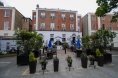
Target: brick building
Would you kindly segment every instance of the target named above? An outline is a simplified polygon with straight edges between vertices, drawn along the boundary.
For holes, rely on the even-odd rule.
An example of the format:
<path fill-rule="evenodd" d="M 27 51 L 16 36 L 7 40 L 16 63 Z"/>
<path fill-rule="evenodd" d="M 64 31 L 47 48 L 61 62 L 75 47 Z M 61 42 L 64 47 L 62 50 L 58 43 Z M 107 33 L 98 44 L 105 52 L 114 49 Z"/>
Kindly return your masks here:
<path fill-rule="evenodd" d="M 82 18 L 83 26 L 83 35 L 90 35 L 95 32 L 97 32 L 95 31 L 101 28 L 101 27 L 105 27 L 105 29 L 110 29 L 112 31 L 116 32 L 117 34 L 116 38 L 114 38 L 114 47 L 118 47 L 118 39 L 117 41 L 118 37 L 118 22 L 112 23 L 111 24 L 112 14 L 107 14 L 106 16 L 102 17 L 98 17 L 93 13 L 89 13 L 87 14 Z"/>
<path fill-rule="evenodd" d="M 29 18 L 23 17 L 22 22 L 22 29 L 24 29 L 28 31 L 32 31 L 32 22 L 31 18 Z"/>
<path fill-rule="evenodd" d="M 12 7 L 8 7 L 0 6 L 0 50 L 3 50 L 1 51 L 6 50 L 10 50 L 10 49 L 15 47 L 16 49 L 16 42 L 14 36 L 15 30 L 19 29 L 23 29 L 26 28 L 24 29 L 29 30 L 29 25 L 31 29 L 32 22 L 31 24 L 31 19 L 29 24 L 29 18 L 25 18 L 16 8 Z"/>
<path fill-rule="evenodd" d="M 36 31 L 43 36 L 44 43 L 47 44 L 50 39 L 54 40 L 52 41 L 54 42 L 59 41 L 57 42 L 62 42 L 64 41 L 69 42 L 74 39 L 75 41 L 79 35 L 80 38 L 82 34 L 81 35 L 82 27 L 81 17 L 79 14 L 79 17 L 77 11 L 66 10 L 60 9 L 51 9 L 43 8 L 39 8 L 38 4 L 36 10 L 33 10 L 32 13 L 32 29 Z"/>

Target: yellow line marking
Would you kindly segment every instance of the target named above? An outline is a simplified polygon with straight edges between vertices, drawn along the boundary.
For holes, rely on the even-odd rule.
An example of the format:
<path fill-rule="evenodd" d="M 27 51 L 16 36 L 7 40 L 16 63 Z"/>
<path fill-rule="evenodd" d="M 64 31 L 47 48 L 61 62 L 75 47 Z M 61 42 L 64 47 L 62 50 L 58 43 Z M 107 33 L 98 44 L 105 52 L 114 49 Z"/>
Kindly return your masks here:
<path fill-rule="evenodd" d="M 29 68 L 25 68 L 27 69 L 21 74 L 23 75 L 27 75 L 28 73 Z"/>

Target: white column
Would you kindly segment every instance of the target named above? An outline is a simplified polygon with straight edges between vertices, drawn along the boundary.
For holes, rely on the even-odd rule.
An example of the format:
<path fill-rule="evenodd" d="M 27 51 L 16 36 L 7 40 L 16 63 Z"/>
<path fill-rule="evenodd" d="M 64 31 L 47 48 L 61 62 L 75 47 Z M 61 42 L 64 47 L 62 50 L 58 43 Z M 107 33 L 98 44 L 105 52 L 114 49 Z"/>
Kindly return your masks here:
<path fill-rule="evenodd" d="M 91 35 L 91 14 L 88 14 L 88 35 Z"/>
<path fill-rule="evenodd" d="M 12 32 L 14 30 L 15 20 L 15 8 L 13 8 L 12 11 L 12 16 L 11 27 Z"/>
<path fill-rule="evenodd" d="M 36 8 L 36 30 L 38 30 L 38 8 Z"/>
<path fill-rule="evenodd" d="M 100 29 L 100 17 L 98 17 L 98 29 Z"/>
<path fill-rule="evenodd" d="M 76 30 L 77 32 L 79 27 L 78 26 L 78 13 L 76 11 Z"/>

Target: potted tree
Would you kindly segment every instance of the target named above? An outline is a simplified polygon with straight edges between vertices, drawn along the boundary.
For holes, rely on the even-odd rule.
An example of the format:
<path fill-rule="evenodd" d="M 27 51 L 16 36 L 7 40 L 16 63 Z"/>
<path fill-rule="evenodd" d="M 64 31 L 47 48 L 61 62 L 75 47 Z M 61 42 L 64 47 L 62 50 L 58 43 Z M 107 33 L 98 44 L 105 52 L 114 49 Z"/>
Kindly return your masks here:
<path fill-rule="evenodd" d="M 59 66 L 59 60 L 57 56 L 56 57 L 55 56 L 53 60 L 54 72 L 58 72 Z"/>
<path fill-rule="evenodd" d="M 46 70 L 47 63 L 48 63 L 45 57 L 41 57 L 43 58 L 40 60 L 40 62 L 42 69 L 44 75 L 44 71 Z"/>
<path fill-rule="evenodd" d="M 67 56 L 67 58 L 66 58 L 69 69 L 70 72 L 70 68 L 72 67 L 72 57 L 71 56 Z"/>
<path fill-rule="evenodd" d="M 32 74 L 36 72 L 36 67 L 37 61 L 35 57 L 33 52 L 30 52 L 29 57 L 29 66 L 30 74 Z"/>
<path fill-rule="evenodd" d="M 63 48 L 65 51 L 65 55 L 66 53 L 66 51 L 67 45 L 65 41 L 63 44 Z"/>
<path fill-rule="evenodd" d="M 40 49 L 40 48 L 42 45 L 42 37 L 36 32 L 30 32 L 26 30 L 17 30 L 17 32 L 16 30 L 14 35 L 16 38 L 17 46 L 20 46 L 22 48 L 22 52 L 21 50 L 19 54 L 18 52 L 17 59 L 17 64 L 20 65 L 28 65 L 29 63 L 29 52 L 33 50 Z"/>
<path fill-rule="evenodd" d="M 54 43 L 52 46 L 52 51 L 55 55 L 56 53 L 56 45 Z"/>
<path fill-rule="evenodd" d="M 53 55 L 52 48 L 48 48 L 47 53 L 47 57 L 48 59 L 52 59 L 53 57 Z"/>
<path fill-rule="evenodd" d="M 96 51 L 96 55 L 98 66 L 101 66 L 101 68 L 104 64 L 104 59 L 103 55 L 97 47 Z"/>
<path fill-rule="evenodd" d="M 83 52 L 82 51 L 81 58 L 81 64 L 83 68 L 87 68 L 88 61 L 87 54 Z"/>

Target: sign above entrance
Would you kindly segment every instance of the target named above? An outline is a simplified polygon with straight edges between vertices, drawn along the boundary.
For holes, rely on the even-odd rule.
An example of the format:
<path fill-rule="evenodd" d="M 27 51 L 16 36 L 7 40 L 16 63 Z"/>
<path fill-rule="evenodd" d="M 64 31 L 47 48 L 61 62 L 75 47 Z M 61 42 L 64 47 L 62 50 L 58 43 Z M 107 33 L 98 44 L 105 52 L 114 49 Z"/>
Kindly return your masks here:
<path fill-rule="evenodd" d="M 55 40 L 57 38 L 61 38 L 62 40 L 62 37 L 57 36 L 56 38 L 55 36 Z"/>

